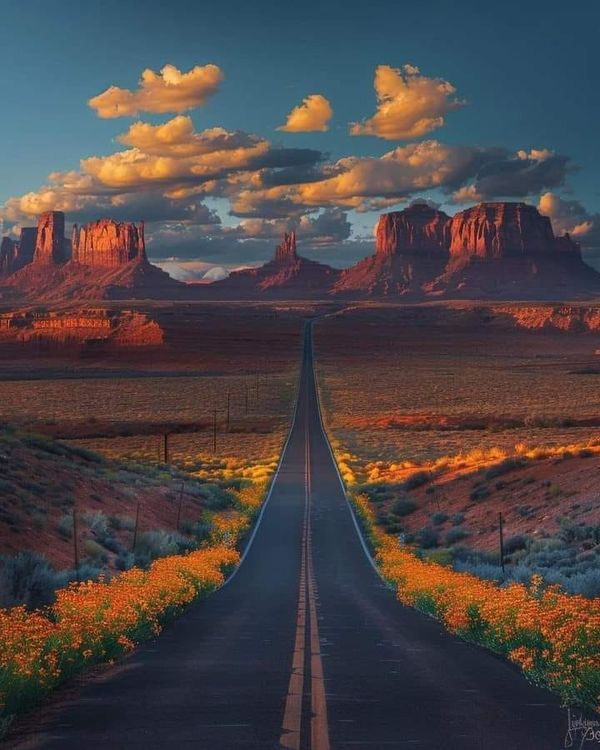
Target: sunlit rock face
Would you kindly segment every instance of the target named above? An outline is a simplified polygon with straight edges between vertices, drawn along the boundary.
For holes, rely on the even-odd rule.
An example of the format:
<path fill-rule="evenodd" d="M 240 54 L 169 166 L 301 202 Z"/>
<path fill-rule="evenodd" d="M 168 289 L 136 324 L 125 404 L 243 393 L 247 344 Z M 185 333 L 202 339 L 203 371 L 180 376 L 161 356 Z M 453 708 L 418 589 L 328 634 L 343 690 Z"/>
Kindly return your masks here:
<path fill-rule="evenodd" d="M 126 264 L 133 260 L 137 260 L 141 262 L 146 260 L 143 222 L 138 225 L 131 223 L 119 223 L 111 219 L 101 219 L 95 222 L 79 227 L 74 225 L 72 237 L 72 262 L 87 266 L 106 268 L 117 268 Z"/>
<path fill-rule="evenodd" d="M 424 254 L 447 255 L 447 250 L 450 243 L 450 217 L 424 203 L 416 203 L 402 211 L 386 213 L 381 216 L 378 222 L 376 230 L 376 254 L 382 256 L 400 254 Z"/>
<path fill-rule="evenodd" d="M 528 256 L 551 256 L 559 251 L 579 255 L 579 247 L 567 236 L 555 238 L 549 217 L 540 214 L 536 207 L 522 203 L 493 202 L 479 204 L 458 213 L 453 217 L 450 227 L 450 256 L 475 256 L 483 258 L 521 257 Z"/>
<path fill-rule="evenodd" d="M 47 265 L 60 264 L 66 261 L 64 232 L 65 228 L 65 218 L 64 213 L 57 211 L 49 211 L 42 214 L 39 218 L 33 262 L 40 265 Z"/>

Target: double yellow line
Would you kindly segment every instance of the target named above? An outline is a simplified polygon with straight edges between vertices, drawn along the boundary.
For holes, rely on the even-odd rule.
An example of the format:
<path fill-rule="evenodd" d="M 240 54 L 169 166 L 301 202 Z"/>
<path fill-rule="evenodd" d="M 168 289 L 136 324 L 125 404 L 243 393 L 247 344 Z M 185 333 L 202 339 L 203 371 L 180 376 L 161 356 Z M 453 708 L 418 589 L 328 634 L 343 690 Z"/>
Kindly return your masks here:
<path fill-rule="evenodd" d="M 305 502 L 302 541 L 302 551 L 295 641 L 290 678 L 284 713 L 280 743 L 281 750 L 300 750 L 302 735 L 302 711 L 305 682 L 310 678 L 311 717 L 310 722 L 310 750 L 330 750 L 327 709 L 316 605 L 316 583 L 313 566 L 310 522 L 311 512 L 311 466 L 310 439 L 308 421 L 308 393 L 305 416 Z"/>

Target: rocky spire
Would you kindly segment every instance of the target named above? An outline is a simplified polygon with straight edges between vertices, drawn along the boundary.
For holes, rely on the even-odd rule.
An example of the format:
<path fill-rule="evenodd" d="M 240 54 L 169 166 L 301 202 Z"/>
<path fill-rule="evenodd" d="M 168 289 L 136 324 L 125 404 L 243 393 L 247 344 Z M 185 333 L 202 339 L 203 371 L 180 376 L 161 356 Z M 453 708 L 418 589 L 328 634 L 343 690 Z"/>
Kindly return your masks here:
<path fill-rule="evenodd" d="M 296 234 L 294 230 L 290 232 L 285 232 L 281 243 L 276 247 L 275 254 L 275 261 L 281 263 L 294 263 L 298 258 L 296 250 Z"/>
<path fill-rule="evenodd" d="M 40 264 L 57 264 L 65 261 L 64 243 L 64 238 L 65 216 L 63 212 L 57 211 L 46 211 L 39 217 L 34 258 L 34 262 Z"/>

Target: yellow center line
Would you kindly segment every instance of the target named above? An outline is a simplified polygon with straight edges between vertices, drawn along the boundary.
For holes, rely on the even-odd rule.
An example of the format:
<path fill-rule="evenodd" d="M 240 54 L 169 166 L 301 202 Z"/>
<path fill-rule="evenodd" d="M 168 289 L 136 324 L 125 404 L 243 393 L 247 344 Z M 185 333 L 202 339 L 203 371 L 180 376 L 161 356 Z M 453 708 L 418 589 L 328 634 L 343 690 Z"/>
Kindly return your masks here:
<path fill-rule="evenodd" d="M 310 523 L 311 507 L 311 464 L 309 431 L 307 423 L 305 429 L 305 499 L 298 604 L 295 640 L 291 671 L 282 724 L 282 732 L 279 745 L 282 750 L 301 750 L 302 710 L 305 676 L 306 638 L 308 624 L 310 655 L 309 665 L 310 675 L 311 713 L 310 744 L 312 750 L 330 750 L 326 700 L 316 606 L 316 584 L 313 566 Z M 308 393 L 305 413 L 308 415 Z"/>

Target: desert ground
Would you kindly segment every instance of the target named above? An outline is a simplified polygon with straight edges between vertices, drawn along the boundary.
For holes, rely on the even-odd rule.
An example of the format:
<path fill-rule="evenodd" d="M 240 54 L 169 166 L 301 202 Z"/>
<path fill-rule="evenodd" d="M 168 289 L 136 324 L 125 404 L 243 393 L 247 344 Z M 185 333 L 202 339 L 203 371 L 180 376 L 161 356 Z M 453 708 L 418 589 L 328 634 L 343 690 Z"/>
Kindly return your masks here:
<path fill-rule="evenodd" d="M 347 484 L 356 492 L 366 493 L 383 528 L 424 549 L 428 555 L 445 562 L 459 557 L 461 564 L 490 565 L 497 571 L 500 511 L 503 516 L 506 564 L 543 563 L 547 571 L 562 569 L 572 575 L 586 574 L 597 566 L 600 507 L 598 503 L 600 460 L 600 372 L 598 332 L 519 327 L 502 318 L 474 317 L 471 306 L 421 307 L 409 315 L 406 309 L 373 306 L 349 308 L 321 319 L 315 327 L 317 364 L 325 416 Z"/>

